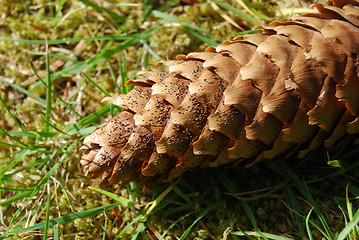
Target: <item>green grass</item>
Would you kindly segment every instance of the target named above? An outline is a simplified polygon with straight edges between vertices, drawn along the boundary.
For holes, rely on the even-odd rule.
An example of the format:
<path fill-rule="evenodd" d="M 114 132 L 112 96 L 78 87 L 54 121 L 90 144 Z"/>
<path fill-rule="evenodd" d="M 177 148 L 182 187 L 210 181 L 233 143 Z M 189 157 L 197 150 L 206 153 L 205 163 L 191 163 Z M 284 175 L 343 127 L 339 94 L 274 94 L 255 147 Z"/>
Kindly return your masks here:
<path fill-rule="evenodd" d="M 8 1 L 0 9 L 4 14 L 0 20 L 0 50 L 2 63 L 0 67 L 0 144 L 0 239 L 90 239 L 133 239 L 355 239 L 359 239 L 359 182 L 358 149 L 352 144 L 353 139 L 348 137 L 332 152 L 321 148 L 304 159 L 291 158 L 285 163 L 263 162 L 249 169 L 241 167 L 233 168 L 204 169 L 194 172 L 187 173 L 176 182 L 155 185 L 151 193 L 143 194 L 141 183 L 132 182 L 120 190 L 117 185 L 110 191 L 97 188 L 98 180 L 91 179 L 79 171 L 79 160 L 82 152 L 78 150 L 84 137 L 90 133 L 102 122 L 120 111 L 119 107 L 100 102 L 104 97 L 128 92 L 133 86 L 124 86 L 125 80 L 135 78 L 137 72 L 143 69 L 153 69 L 156 61 L 167 58 L 173 58 L 176 54 L 202 50 L 209 45 L 215 46 L 224 40 L 251 29 L 252 25 L 279 18 L 286 18 L 293 12 L 304 10 L 299 6 L 272 5 L 273 1 L 227 1 L 201 1 L 193 6 L 180 6 L 178 0 L 170 0 L 160 6 L 150 1 L 109 3 L 100 6 L 94 1 L 69 1 L 59 0 L 48 3 L 38 0 L 20 3 Z M 229 19 L 240 24 L 240 29 L 232 26 Z M 52 69 L 56 61 L 63 61 L 60 67 Z"/>

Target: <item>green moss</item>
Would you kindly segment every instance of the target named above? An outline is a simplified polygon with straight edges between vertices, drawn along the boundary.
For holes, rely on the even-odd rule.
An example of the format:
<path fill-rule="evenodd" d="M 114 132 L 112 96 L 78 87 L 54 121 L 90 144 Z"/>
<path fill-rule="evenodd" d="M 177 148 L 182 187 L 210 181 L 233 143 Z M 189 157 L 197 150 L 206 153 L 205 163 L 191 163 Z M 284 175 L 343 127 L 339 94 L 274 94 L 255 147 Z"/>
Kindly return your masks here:
<path fill-rule="evenodd" d="M 75 1 L 67 1 L 62 11 L 56 19 L 52 14 L 52 7 L 56 11 L 60 0 L 53 1 L 37 0 L 19 2 L 7 0 L 3 0 L 0 11 L 9 14 L 6 19 L 1 19 L 0 35 L 16 39 L 48 39 L 81 38 L 93 36 L 105 36 L 118 34 L 118 30 L 105 21 L 92 19 L 103 16 L 90 7 L 74 12 L 56 28 L 62 17 L 74 10 L 83 7 L 83 3 Z M 204 50 L 207 45 L 187 32 L 181 25 L 186 22 L 208 31 L 212 40 L 219 42 L 232 37 L 240 31 L 224 20 L 210 5 L 207 1 L 199 1 L 195 6 L 174 6 L 166 12 L 179 18 L 177 23 L 168 22 L 145 41 L 157 55 L 163 58 L 174 58 L 177 54 Z M 67 158 L 55 173 L 53 181 L 60 181 L 61 185 L 57 190 L 58 208 L 54 198 L 51 203 L 50 219 L 81 211 L 109 204 L 104 197 L 86 188 L 88 186 L 97 186 L 100 181 L 91 179 L 79 171 L 80 143 L 69 154 Z M 46 57 L 36 52 L 45 52 L 45 45 L 27 44 L 0 40 L 0 78 L 4 78 L 19 85 L 33 76 L 30 65 L 38 72 L 46 70 Z M 90 218 L 76 220 L 60 226 L 61 236 L 65 239 L 88 239 L 90 235 L 95 239 L 101 239 L 105 222 L 107 221 L 106 238 L 112 239 L 141 212 L 145 212 L 147 208 L 131 208 L 119 207 L 118 211 L 123 223 L 119 224 L 111 210 Z M 248 201 L 260 230 L 275 233 L 285 233 L 297 238 L 299 236 L 294 215 L 285 207 L 283 194 L 281 192 L 253 201 Z M 168 215 L 166 211 L 187 203 L 181 197 L 164 209 L 149 216 L 148 222 L 161 234 L 182 215 L 194 210 L 192 215 L 179 222 L 170 230 L 165 239 L 178 239 L 208 205 L 217 200 L 218 194 L 228 196 L 228 190 L 223 186 L 217 186 L 217 192 L 213 191 L 207 198 L 194 206 L 176 214 Z M 86 116 L 106 105 L 100 101 L 106 96 L 87 79 L 79 91 L 83 78 L 82 74 L 78 73 L 71 76 L 60 76 L 53 80 L 52 85 L 54 91 L 64 98 L 67 81 L 73 83 L 68 89 L 68 98 L 63 100 L 77 100 L 80 104 L 71 106 L 81 115 Z M 229 197 L 221 206 L 206 215 L 202 220 L 211 233 L 219 239 L 228 235 L 229 229 L 236 231 L 238 227 L 244 230 L 253 230 L 253 227 L 237 198 Z M 12 112 L 17 114 L 28 130 L 41 131 L 45 125 L 42 119 L 45 111 L 44 105 L 0 82 L 0 95 Z M 279 175 L 261 165 L 248 169 L 227 170 L 222 169 L 241 192 L 249 191 L 274 186 L 283 180 Z M 126 61 L 127 71 L 130 78 L 145 65 L 147 50 L 141 42 L 129 47 L 107 59 L 118 77 L 119 73 L 118 63 L 119 55 L 123 55 Z M 113 8 L 117 13 L 126 16 L 127 20 L 121 30 L 130 33 L 141 32 L 164 21 L 151 16 L 142 24 L 143 11 L 141 6 Z M 2 187 L 25 188 L 34 186 L 60 158 L 56 157 L 38 169 L 30 168 L 2 183 Z M 332 199 L 318 197 L 318 201 L 328 222 L 336 233 L 344 226 L 344 217 L 338 214 L 337 203 Z M 112 94 L 118 93 L 106 62 L 101 60 L 88 76 Z M 70 111 L 65 111 L 66 107 L 59 105 L 59 100 L 53 97 L 52 122 L 63 130 L 67 124 L 73 124 L 81 119 Z M 178 184 L 185 191 L 189 181 L 195 193 L 201 194 L 208 188 L 208 173 L 204 170 L 184 176 L 187 183 Z M 80 52 L 70 57 L 79 61 L 85 61 L 99 54 L 108 41 L 85 41 Z M 50 152 L 58 151 L 62 143 L 75 141 L 74 137 L 53 139 L 45 143 L 43 138 L 38 139 L 16 136 L 26 144 L 41 144 Z M 272 1 L 247 1 L 254 7 L 268 16 L 278 15 L 276 2 L 280 9 L 286 1 Z M 21 160 L 11 171 L 15 171 L 30 164 L 37 163 L 49 155 L 39 152 Z M 46 98 L 46 89 L 44 85 L 36 81 L 21 86 L 36 96 Z M 16 132 L 21 130 L 2 105 L 0 113 L 8 131 Z M 188 234 L 188 239 L 209 239 L 209 234 L 198 222 Z M 119 195 L 136 200 L 139 205 L 150 201 L 149 197 L 141 195 L 140 190 L 131 192 L 121 189 Z M 63 55 L 73 50 L 77 43 L 51 45 L 49 48 L 52 53 Z M 317 186 L 324 191 L 329 188 L 332 193 L 343 196 L 342 188 L 325 185 Z M 311 208 L 305 201 L 298 200 L 301 213 L 306 216 Z M 15 202 L 8 210 L 7 216 L 12 216 L 23 203 Z M 251 27 L 230 12 L 225 12 L 247 30 Z M 40 191 L 25 209 L 29 210 L 43 196 Z M 129 238 L 137 228 L 136 223 L 127 229 L 123 238 Z M 147 69 L 159 69 L 153 65 L 159 60 L 150 56 Z M 14 192 L 1 190 L 1 200 L 14 196 Z M 1 145 L 0 151 L 1 157 L 11 152 L 9 147 Z M 205 182 L 197 185 L 192 180 L 194 174 Z M 54 72 L 58 72 L 73 63 L 69 62 Z M 315 240 L 321 238 L 320 232 L 314 231 Z M 9 142 L 5 135 L 0 135 L 0 141 Z M 225 1 L 238 8 L 237 1 Z M 109 48 L 119 45 L 120 41 L 114 41 Z M 51 65 L 58 59 L 50 57 Z M 43 221 L 43 216 L 38 216 L 37 222 Z M 161 192 L 161 185 L 155 191 Z M 51 192 L 56 191 L 52 185 Z M 7 217 L 6 224 L 11 220 Z M 139 1 L 124 1 L 136 3 Z M 135 65 L 140 61 L 140 66 Z"/>

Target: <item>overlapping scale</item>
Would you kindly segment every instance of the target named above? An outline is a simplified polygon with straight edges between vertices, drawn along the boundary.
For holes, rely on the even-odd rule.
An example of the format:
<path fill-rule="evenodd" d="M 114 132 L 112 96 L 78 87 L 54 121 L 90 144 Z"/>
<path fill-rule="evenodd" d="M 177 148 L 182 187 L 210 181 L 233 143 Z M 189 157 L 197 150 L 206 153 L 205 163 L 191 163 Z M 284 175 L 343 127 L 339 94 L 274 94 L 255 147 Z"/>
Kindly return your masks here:
<path fill-rule="evenodd" d="M 169 66 L 169 72 L 157 72 L 141 71 L 142 78 L 126 82 L 138 86 L 127 94 L 103 99 L 125 109 L 110 121 L 100 126 L 89 136 L 85 138 L 83 148 L 88 151 L 82 158 L 80 162 L 84 169 L 90 172 L 92 177 L 103 175 L 103 180 L 113 184 L 137 180 L 145 182 L 168 181 L 177 177 L 186 171 L 204 167 L 217 167 L 224 164 L 238 163 L 244 160 L 249 165 L 264 159 L 283 159 L 294 153 L 301 157 L 322 144 L 327 147 L 332 147 L 347 134 L 359 134 L 359 0 L 332 0 L 335 6 L 314 5 L 319 12 L 296 17 L 284 22 L 273 22 L 267 27 L 259 27 L 255 29 L 264 29 L 262 33 L 239 36 L 229 41 L 224 42 L 216 48 L 210 46 L 203 52 L 194 52 L 187 55 L 178 55 L 176 60 L 164 61 L 159 63 Z"/>

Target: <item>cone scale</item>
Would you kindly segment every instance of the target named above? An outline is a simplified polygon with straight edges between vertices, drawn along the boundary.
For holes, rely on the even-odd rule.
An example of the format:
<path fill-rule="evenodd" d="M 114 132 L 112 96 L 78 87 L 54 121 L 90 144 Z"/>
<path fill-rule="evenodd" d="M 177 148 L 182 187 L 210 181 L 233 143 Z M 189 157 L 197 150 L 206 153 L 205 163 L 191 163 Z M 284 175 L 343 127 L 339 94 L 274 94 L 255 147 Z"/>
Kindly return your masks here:
<path fill-rule="evenodd" d="M 96 129 L 92 134 L 85 138 L 82 149 L 87 149 L 87 153 L 82 157 L 80 162 L 84 169 L 94 178 L 102 176 L 102 183 L 121 184 L 131 181 L 154 182 L 172 180 L 187 171 L 205 167 L 216 167 L 226 164 L 231 164 L 245 160 L 250 165 L 264 159 L 283 159 L 292 154 L 302 157 L 320 145 L 330 148 L 346 135 L 359 133 L 359 0 L 332 0 L 334 6 L 314 5 L 319 12 L 294 17 L 286 22 L 273 22 L 267 27 L 256 27 L 263 29 L 262 33 L 241 36 L 224 42 L 216 48 L 210 47 L 203 52 L 196 52 L 186 55 L 179 55 L 176 60 L 163 61 L 159 63 L 169 66 L 169 72 L 140 72 L 145 77 L 127 82 L 138 86 L 127 94 L 104 99 L 123 108 L 122 112 Z"/>

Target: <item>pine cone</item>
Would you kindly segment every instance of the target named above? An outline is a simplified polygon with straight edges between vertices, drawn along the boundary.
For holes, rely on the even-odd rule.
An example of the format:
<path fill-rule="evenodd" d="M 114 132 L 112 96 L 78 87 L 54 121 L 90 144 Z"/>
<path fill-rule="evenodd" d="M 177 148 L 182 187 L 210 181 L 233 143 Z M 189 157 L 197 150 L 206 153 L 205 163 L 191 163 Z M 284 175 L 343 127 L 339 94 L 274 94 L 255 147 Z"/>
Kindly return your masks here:
<path fill-rule="evenodd" d="M 203 52 L 196 52 L 177 56 L 177 60 L 159 62 L 169 66 L 169 72 L 154 72 L 144 71 L 140 73 L 144 78 L 126 82 L 138 86 L 127 94 L 103 99 L 125 109 L 110 121 L 97 128 L 92 134 L 85 138 L 83 149 L 89 149 L 88 153 L 81 158 L 81 165 L 95 178 L 102 175 L 103 181 L 113 184 L 137 180 L 145 182 L 168 181 L 179 176 L 185 171 L 206 167 L 215 167 L 245 160 L 249 165 L 264 159 L 284 158 L 295 153 L 302 157 L 323 143 L 325 147 L 331 147 L 346 134 L 359 133 L 359 0 L 332 0 L 334 6 L 313 5 L 318 9 L 319 13 L 297 16 L 286 22 L 272 22 L 269 27 L 256 27 L 263 29 L 262 33 L 236 37 L 231 41 L 225 41 L 216 48 L 209 47 Z"/>

